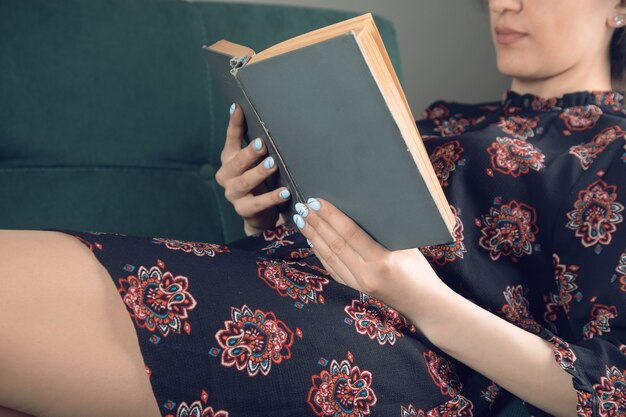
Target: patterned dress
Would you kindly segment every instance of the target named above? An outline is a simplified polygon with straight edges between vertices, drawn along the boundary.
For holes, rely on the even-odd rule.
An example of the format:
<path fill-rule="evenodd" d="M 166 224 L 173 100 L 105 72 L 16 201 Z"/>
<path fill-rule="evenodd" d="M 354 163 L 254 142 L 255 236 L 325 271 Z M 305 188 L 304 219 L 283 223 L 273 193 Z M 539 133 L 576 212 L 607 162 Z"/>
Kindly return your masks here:
<path fill-rule="evenodd" d="M 495 414 L 512 395 L 491 381 L 438 349 L 398 312 L 381 301 L 332 280 L 297 230 L 280 227 L 226 245 L 96 232 L 49 229 L 71 234 L 87 245 L 110 274 L 133 323 L 149 377 L 162 417 L 267 417 L 318 416 L 349 417 L 486 416 Z M 553 344 L 555 359 L 571 377 L 578 396 L 578 416 L 626 416 L 626 206 L 626 114 L 622 94 L 615 92 L 578 92 L 548 99 L 506 91 L 502 101 L 473 105 L 436 101 L 419 118 L 418 125 L 436 172 L 456 218 L 455 243 L 420 248 L 444 282 L 461 295 L 506 320 Z M 529 411 L 536 416 L 547 415 L 526 402 Z"/>

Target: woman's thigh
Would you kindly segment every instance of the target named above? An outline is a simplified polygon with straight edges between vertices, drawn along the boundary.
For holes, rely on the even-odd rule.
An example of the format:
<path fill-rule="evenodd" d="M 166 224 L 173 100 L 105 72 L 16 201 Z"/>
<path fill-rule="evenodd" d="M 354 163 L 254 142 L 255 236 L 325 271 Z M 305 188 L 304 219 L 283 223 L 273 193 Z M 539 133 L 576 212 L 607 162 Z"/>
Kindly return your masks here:
<path fill-rule="evenodd" d="M 0 417 L 33 417 L 32 415 L 26 414 L 13 410 L 5 408 L 1 406 L 0 407 Z"/>
<path fill-rule="evenodd" d="M 136 416 L 156 417 L 160 415 L 154 398 L 131 320 L 110 276 L 87 247 L 73 237 L 59 232 L 0 230 L 0 405 L 37 416 L 63 417 Z"/>

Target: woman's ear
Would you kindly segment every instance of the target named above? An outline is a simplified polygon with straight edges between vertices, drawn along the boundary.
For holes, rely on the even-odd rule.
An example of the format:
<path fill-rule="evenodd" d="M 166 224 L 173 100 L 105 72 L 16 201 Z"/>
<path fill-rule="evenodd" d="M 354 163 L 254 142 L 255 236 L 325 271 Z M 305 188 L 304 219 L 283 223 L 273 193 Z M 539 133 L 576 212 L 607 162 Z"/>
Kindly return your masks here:
<path fill-rule="evenodd" d="M 616 28 L 620 28 L 626 26 L 626 0 L 615 0 L 615 5 L 612 9 L 607 22 L 609 27 Z"/>

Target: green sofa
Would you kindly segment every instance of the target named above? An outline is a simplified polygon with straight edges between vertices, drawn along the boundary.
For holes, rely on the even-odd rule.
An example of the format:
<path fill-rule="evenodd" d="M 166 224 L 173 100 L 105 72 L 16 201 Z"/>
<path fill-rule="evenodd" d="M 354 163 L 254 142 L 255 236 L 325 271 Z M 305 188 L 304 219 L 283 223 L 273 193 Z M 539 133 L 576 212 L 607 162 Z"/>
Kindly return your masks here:
<path fill-rule="evenodd" d="M 200 46 L 225 38 L 261 50 L 282 40 L 356 15 L 352 13 L 310 8 L 164 0 L 1 0 L 0 13 L 0 229 L 36 229 L 53 228 L 120 233 L 222 243 L 244 237 L 242 223 L 214 180 L 227 125 L 229 104 L 214 89 Z M 376 18 L 395 68 L 401 77 L 399 54 L 393 25 L 387 20 Z M 497 405 L 502 408 L 501 415 L 528 415 L 519 400 Z"/>
<path fill-rule="evenodd" d="M 214 180 L 227 125 L 229 105 L 214 90 L 200 46 L 225 38 L 260 50 L 293 36 L 354 16 L 351 12 L 241 4 L 151 0 L 1 0 L 0 5 L 0 203 L 0 228 L 28 229 L 55 228 L 91 230 L 224 243 L 244 236 L 242 223 Z M 388 44 L 393 61 L 399 66 L 399 56 L 392 24 L 378 18 L 382 35 Z"/>

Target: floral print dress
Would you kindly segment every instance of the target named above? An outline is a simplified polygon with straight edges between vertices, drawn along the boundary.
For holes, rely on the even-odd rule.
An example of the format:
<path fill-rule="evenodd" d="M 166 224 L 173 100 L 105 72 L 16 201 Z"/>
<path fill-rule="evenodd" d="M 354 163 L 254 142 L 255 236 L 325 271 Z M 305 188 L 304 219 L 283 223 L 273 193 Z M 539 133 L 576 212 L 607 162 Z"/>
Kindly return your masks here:
<path fill-rule="evenodd" d="M 71 234 L 84 243 L 108 271 L 133 322 L 148 374 L 161 414 L 168 417 L 378 416 L 418 417 L 487 416 L 496 414 L 512 395 L 492 381 L 442 352 L 391 306 L 332 280 L 297 230 L 279 227 L 225 245 L 157 237 L 149 238 L 110 233 L 49 229 Z M 578 92 L 548 99 L 507 90 L 501 101 L 472 105 L 438 101 L 427 108 L 417 122 L 437 175 L 456 218 L 455 243 L 420 248 L 442 280 L 455 291 L 502 318 L 552 343 L 555 359 L 570 376 L 578 397 L 578 416 L 626 416 L 626 288 L 626 112 L 622 93 L 608 91 Z M 525 402 L 532 416 L 548 415 Z"/>

